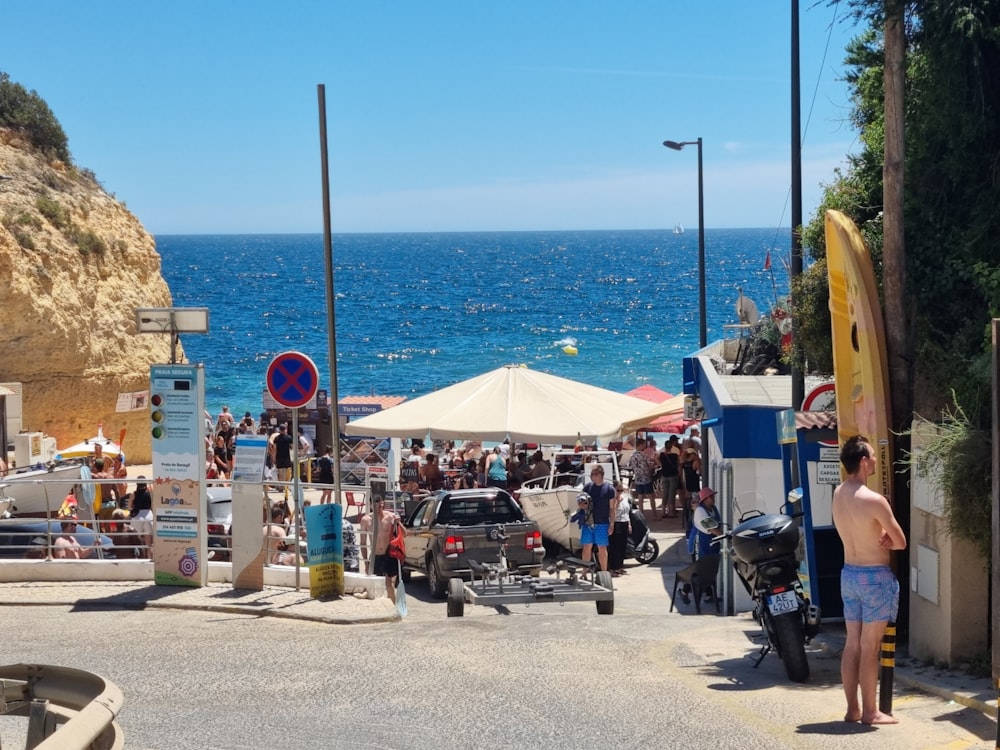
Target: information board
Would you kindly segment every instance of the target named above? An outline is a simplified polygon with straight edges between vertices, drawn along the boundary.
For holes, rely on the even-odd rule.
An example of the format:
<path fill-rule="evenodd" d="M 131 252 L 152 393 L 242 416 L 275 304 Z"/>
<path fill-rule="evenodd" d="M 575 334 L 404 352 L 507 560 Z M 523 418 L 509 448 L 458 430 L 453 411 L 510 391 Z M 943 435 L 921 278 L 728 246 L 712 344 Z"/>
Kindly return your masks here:
<path fill-rule="evenodd" d="M 150 486 L 154 518 L 154 541 L 153 546 L 154 580 L 158 585 L 204 586 L 207 582 L 207 550 L 205 465 L 206 461 L 203 431 L 204 397 L 203 365 L 173 365 L 150 365 L 150 433 L 152 440 L 153 481 Z"/>
<path fill-rule="evenodd" d="M 305 509 L 306 534 L 310 590 L 311 596 L 316 597 L 344 594 L 343 524 L 343 507 L 339 504 L 329 503 L 310 506 Z"/>

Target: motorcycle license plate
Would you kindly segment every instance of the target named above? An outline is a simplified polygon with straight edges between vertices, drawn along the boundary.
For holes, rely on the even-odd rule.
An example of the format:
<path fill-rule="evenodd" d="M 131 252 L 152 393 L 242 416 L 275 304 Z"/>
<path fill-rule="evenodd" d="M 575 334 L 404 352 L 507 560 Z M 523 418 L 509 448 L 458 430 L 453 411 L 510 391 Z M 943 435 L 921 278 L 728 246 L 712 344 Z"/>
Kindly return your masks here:
<path fill-rule="evenodd" d="M 798 602 L 795 592 L 791 590 L 768 596 L 767 602 L 770 612 L 775 615 L 796 611 L 798 608 Z"/>

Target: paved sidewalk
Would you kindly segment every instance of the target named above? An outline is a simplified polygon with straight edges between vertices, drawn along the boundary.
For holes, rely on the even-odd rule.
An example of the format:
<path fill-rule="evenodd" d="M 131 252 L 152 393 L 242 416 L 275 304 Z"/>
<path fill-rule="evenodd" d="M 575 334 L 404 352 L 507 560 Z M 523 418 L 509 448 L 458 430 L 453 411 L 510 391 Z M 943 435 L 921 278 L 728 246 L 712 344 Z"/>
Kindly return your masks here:
<path fill-rule="evenodd" d="M 904 646 L 898 646 L 894 679 L 897 685 L 902 685 L 955 702 L 994 718 L 998 716 L 997 692 L 990 677 L 975 677 L 960 669 L 941 669 L 924 664 L 909 655 Z M 657 517 L 648 517 L 651 530 L 660 542 L 661 557 L 672 555 L 668 565 L 680 567 L 687 563 L 686 553 L 680 545 L 683 535 L 678 519 L 661 519 L 657 513 Z M 829 653 L 839 657 L 846 639 L 843 623 L 823 621 L 821 633 L 812 641 L 814 645 Z"/>
<path fill-rule="evenodd" d="M 960 670 L 944 669 L 925 665 L 908 655 L 904 647 L 898 647 L 894 679 L 897 683 L 950 700 L 978 711 L 993 718 L 997 718 L 997 694 L 989 677 L 976 677 Z M 814 639 L 814 643 L 825 651 L 840 656 L 845 642 L 845 631 L 842 623 L 824 623 L 820 634 Z"/>
<path fill-rule="evenodd" d="M 124 609 L 165 608 L 223 612 L 298 619 L 333 624 L 383 623 L 400 619 L 395 607 L 387 597 L 371 599 L 353 595 L 320 599 L 311 598 L 307 586 L 298 592 L 294 588 L 266 587 L 262 591 L 236 590 L 229 584 L 213 584 L 200 588 L 158 586 L 148 582 L 22 582 L 0 584 L 0 606 L 70 606 L 81 609 Z"/>

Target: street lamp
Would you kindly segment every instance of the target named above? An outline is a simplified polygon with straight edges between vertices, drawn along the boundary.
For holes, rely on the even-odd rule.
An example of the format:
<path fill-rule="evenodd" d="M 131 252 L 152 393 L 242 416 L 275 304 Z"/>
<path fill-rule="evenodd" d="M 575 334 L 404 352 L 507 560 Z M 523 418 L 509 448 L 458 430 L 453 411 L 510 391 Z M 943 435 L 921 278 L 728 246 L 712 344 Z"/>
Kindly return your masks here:
<path fill-rule="evenodd" d="M 696 141 L 682 142 L 667 140 L 662 143 L 667 148 L 679 151 L 689 145 L 696 145 L 698 149 L 698 202 L 699 246 L 698 268 L 699 274 L 699 334 L 700 348 L 704 349 L 707 345 L 706 293 L 705 264 L 704 217 L 702 145 L 702 138 L 699 137 Z"/>
<path fill-rule="evenodd" d="M 190 308 L 135 308 L 135 314 L 137 333 L 141 334 L 152 333 L 169 333 L 171 337 L 171 349 L 170 364 L 174 364 L 176 360 L 176 352 L 178 340 L 178 333 L 208 333 L 209 328 L 209 307 L 192 307 Z"/>

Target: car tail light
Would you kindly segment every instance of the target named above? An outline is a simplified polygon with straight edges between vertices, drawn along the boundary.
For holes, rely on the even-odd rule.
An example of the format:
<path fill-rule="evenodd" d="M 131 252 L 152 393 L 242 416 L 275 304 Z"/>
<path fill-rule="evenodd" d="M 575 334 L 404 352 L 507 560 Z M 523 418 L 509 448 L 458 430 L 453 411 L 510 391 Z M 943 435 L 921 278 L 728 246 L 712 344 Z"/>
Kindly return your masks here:
<path fill-rule="evenodd" d="M 444 552 L 446 554 L 460 554 L 464 553 L 464 539 L 460 536 L 449 536 L 445 539 Z"/>
<path fill-rule="evenodd" d="M 542 548 L 542 541 L 540 531 L 536 530 L 537 531 L 530 532 L 525 535 L 525 548 L 529 550 L 536 550 Z"/>
<path fill-rule="evenodd" d="M 225 535 L 225 526 L 221 524 L 213 524 L 211 523 L 207 525 L 207 530 L 210 535 Z"/>

